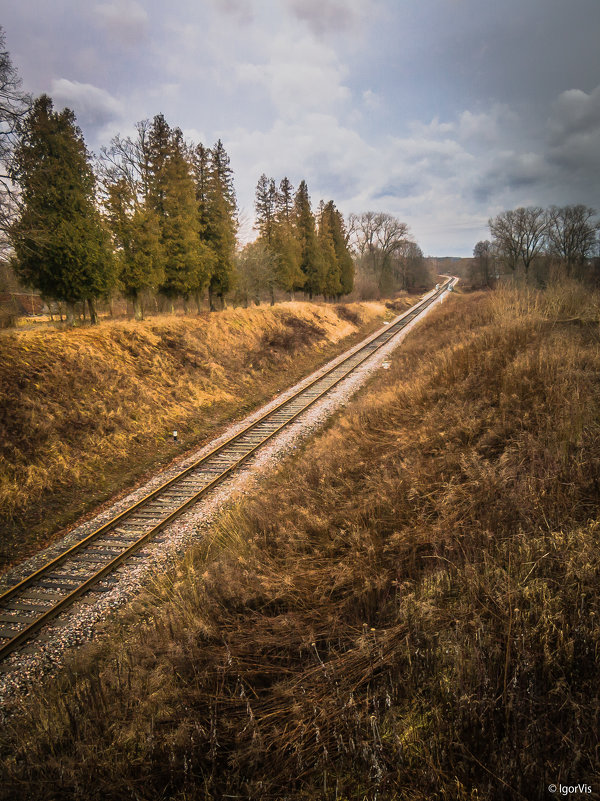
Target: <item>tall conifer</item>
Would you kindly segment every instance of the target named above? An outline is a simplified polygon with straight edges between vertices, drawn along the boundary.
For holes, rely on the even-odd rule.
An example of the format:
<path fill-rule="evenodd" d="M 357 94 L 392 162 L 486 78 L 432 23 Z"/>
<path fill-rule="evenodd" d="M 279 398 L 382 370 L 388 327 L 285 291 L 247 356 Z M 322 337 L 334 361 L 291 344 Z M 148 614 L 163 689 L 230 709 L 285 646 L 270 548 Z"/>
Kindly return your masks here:
<path fill-rule="evenodd" d="M 209 282 L 209 300 L 211 309 L 214 309 L 214 296 L 218 297 L 224 306 L 224 296 L 232 287 L 235 266 L 234 262 L 237 226 L 236 203 L 233 181 L 229 159 L 220 139 L 210 152 L 207 188 L 207 223 L 204 239 L 214 254 L 213 267 Z"/>
<path fill-rule="evenodd" d="M 339 296 L 341 292 L 340 267 L 335 247 L 334 228 L 335 223 L 333 201 L 325 205 L 321 203 L 320 209 L 318 238 L 323 266 L 321 290 L 326 298 L 333 298 Z"/>
<path fill-rule="evenodd" d="M 311 208 L 306 181 L 302 180 L 295 195 L 296 232 L 300 255 L 300 268 L 305 278 L 303 286 L 304 291 L 308 293 L 310 300 L 314 295 L 322 292 L 323 261 L 318 244 L 314 217 Z"/>
<path fill-rule="evenodd" d="M 260 177 L 256 187 L 255 200 L 256 219 L 257 225 L 261 238 L 268 247 L 272 247 L 277 207 L 277 192 L 274 178 L 269 178 L 263 173 Z"/>
<path fill-rule="evenodd" d="M 335 276 L 328 273 L 327 286 L 329 294 L 338 296 L 347 294 L 352 291 L 354 283 L 354 264 L 346 243 L 346 230 L 342 215 L 336 208 L 334 203 L 331 199 L 324 207 L 324 214 L 335 255 Z"/>
<path fill-rule="evenodd" d="M 16 256 L 16 268 L 22 279 L 42 292 L 45 296 L 63 300 L 67 303 L 67 317 L 71 323 L 74 318 L 74 303 L 88 300 L 92 322 L 96 322 L 95 299 L 108 291 L 114 280 L 114 263 L 108 235 L 95 202 L 95 178 L 84 141 L 71 109 L 54 112 L 51 100 L 46 94 L 37 99 L 22 126 L 15 152 L 11 177 L 21 188 L 21 207 L 19 216 L 10 233 Z"/>
<path fill-rule="evenodd" d="M 119 283 L 122 293 L 133 302 L 135 319 L 141 320 L 143 316 L 141 293 L 145 290 L 156 291 L 164 279 L 164 261 L 157 213 L 139 200 L 128 181 L 122 178 L 107 185 L 106 210 L 116 249 Z"/>

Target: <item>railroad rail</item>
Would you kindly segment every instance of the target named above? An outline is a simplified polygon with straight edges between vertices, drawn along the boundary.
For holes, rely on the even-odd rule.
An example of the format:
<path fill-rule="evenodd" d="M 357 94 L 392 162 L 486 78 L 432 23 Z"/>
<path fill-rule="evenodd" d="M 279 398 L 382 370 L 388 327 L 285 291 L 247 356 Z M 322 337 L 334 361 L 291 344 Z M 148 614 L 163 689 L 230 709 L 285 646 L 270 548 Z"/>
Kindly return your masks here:
<path fill-rule="evenodd" d="M 166 526 L 231 474 L 266 443 L 318 401 L 431 305 L 438 297 L 453 286 L 457 279 L 449 278 L 431 293 L 400 316 L 385 329 L 373 335 L 348 356 L 189 466 L 0 595 L 0 661 L 28 641 L 52 619 L 65 610 L 160 532 Z"/>

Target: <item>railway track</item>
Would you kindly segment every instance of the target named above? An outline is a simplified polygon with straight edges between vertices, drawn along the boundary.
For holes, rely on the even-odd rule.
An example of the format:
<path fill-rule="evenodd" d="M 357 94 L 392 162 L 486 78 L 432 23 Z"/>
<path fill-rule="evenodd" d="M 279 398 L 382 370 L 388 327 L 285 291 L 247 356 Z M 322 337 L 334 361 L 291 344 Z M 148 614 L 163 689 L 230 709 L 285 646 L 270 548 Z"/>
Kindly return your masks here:
<path fill-rule="evenodd" d="M 426 309 L 454 283 L 455 279 L 448 278 L 439 288 L 399 317 L 386 329 L 373 336 L 347 357 L 188 467 L 0 595 L 0 661 L 28 641 L 50 621 L 70 606 L 147 543 L 157 536 L 161 530 L 224 480 L 278 433 L 329 392 Z"/>

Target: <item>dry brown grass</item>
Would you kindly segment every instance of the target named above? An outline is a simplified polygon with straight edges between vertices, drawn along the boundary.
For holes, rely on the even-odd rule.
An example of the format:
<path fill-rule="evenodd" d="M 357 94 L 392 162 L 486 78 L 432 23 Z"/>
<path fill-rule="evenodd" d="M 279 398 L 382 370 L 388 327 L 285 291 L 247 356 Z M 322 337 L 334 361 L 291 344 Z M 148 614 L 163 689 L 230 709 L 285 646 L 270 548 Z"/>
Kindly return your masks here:
<path fill-rule="evenodd" d="M 339 316 L 331 306 L 287 302 L 274 307 L 231 311 L 200 317 L 157 317 L 142 324 L 122 321 L 91 328 L 5 334 L 0 339 L 0 529 L 0 566 L 23 557 L 47 541 L 57 528 L 124 487 L 146 471 L 217 432 L 231 418 L 251 409 L 335 353 L 378 324 L 386 310 L 382 304 L 350 304 L 347 311 L 354 319 Z M 174 447 L 169 436 L 173 428 L 179 431 L 180 444 Z"/>
<path fill-rule="evenodd" d="M 599 567 L 600 363 L 597 298 L 588 295 L 573 306 L 578 321 L 561 322 L 573 298 L 539 294 L 524 300 L 510 294 L 453 297 L 421 325 L 394 357 L 392 369 L 379 377 L 349 411 L 275 476 L 257 498 L 226 512 L 206 543 L 169 576 L 160 578 L 104 641 L 80 656 L 67 673 L 36 691 L 2 735 L 5 798 L 66 799 L 367 799 L 415 801 L 535 801 L 546 798 L 548 783 L 599 783 L 599 704 L 596 660 L 600 643 Z"/>

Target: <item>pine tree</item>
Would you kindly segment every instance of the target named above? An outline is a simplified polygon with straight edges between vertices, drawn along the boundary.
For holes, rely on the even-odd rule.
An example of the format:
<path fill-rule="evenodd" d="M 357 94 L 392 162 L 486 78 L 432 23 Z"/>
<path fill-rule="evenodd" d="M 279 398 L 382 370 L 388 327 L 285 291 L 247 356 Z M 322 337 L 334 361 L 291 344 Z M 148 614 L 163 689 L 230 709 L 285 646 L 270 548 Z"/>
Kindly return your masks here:
<path fill-rule="evenodd" d="M 165 215 L 165 204 L 167 177 L 166 167 L 173 148 L 173 132 L 162 114 L 155 116 L 148 132 L 147 158 L 148 164 L 147 192 L 149 204 L 156 212 L 162 225 Z"/>
<path fill-rule="evenodd" d="M 273 248 L 277 256 L 277 282 L 280 287 L 289 293 L 291 299 L 295 298 L 293 293 L 304 286 L 305 276 L 301 269 L 301 249 L 297 234 L 293 192 L 293 187 L 288 178 L 284 177 L 280 183 L 279 190 L 276 194 L 275 224 L 273 234 Z"/>
<path fill-rule="evenodd" d="M 260 177 L 256 188 L 255 199 L 256 221 L 260 237 L 269 248 L 272 247 L 277 208 L 277 192 L 274 178 L 269 178 L 263 173 Z"/>
<path fill-rule="evenodd" d="M 145 290 L 156 291 L 164 278 L 164 258 L 160 238 L 160 229 L 157 215 L 154 211 L 138 201 L 126 179 L 122 178 L 108 185 L 106 204 L 107 214 L 116 249 L 119 283 L 124 295 L 133 302 L 135 320 L 141 320 L 143 316 L 140 294 Z"/>
<path fill-rule="evenodd" d="M 149 175 L 148 206 L 155 212 L 159 224 L 164 276 L 159 291 L 170 300 L 172 311 L 175 297 L 181 296 L 186 300 L 191 295 L 201 294 L 208 280 L 211 267 L 210 255 L 200 241 L 200 223 L 197 199 L 197 186 L 189 152 L 180 129 L 171 129 L 162 114 L 155 116 L 148 134 L 148 155 Z"/>
<path fill-rule="evenodd" d="M 209 280 L 209 263 L 200 242 L 199 231 L 198 208 L 196 200 L 196 189 L 185 153 L 182 134 L 178 128 L 172 132 L 169 154 L 163 167 L 163 179 L 161 183 L 163 211 L 161 244 L 164 252 L 164 266 L 165 278 L 160 288 L 161 292 L 172 300 L 177 296 L 186 298 L 203 290 Z"/>
<path fill-rule="evenodd" d="M 337 269 L 339 285 L 339 291 L 333 294 L 340 295 L 348 294 L 352 291 L 354 284 L 354 265 L 352 257 L 347 246 L 347 234 L 343 217 L 342 215 L 336 208 L 332 200 L 325 207 L 328 218 L 328 222 L 331 232 L 337 264 Z"/>
<path fill-rule="evenodd" d="M 211 150 L 200 144 L 194 147 L 189 155 L 189 159 L 191 166 L 196 189 L 196 201 L 198 208 L 198 212 L 199 232 L 202 239 L 208 224 L 208 202 L 210 164 Z"/>
<path fill-rule="evenodd" d="M 286 176 L 281 180 L 276 198 L 276 215 L 278 223 L 284 223 L 289 225 L 293 225 L 294 205 L 294 196 L 292 184 Z"/>
<path fill-rule="evenodd" d="M 237 218 L 237 205 L 233 180 L 233 171 L 230 165 L 230 160 L 221 140 L 219 139 L 210 152 L 210 173 L 216 177 L 219 183 L 221 192 L 226 202 L 227 207 L 232 219 L 234 229 Z"/>
<path fill-rule="evenodd" d="M 41 291 L 44 296 L 66 301 L 68 322 L 73 322 L 75 302 L 88 300 L 92 322 L 96 322 L 95 299 L 108 291 L 115 279 L 114 264 L 109 237 L 95 203 L 95 179 L 86 147 L 72 111 L 55 112 L 50 97 L 43 95 L 37 99 L 22 126 L 15 151 L 11 177 L 21 188 L 20 213 L 10 232 L 16 256 L 16 269 L 23 280 Z"/>
<path fill-rule="evenodd" d="M 317 240 L 315 221 L 311 208 L 306 181 L 302 180 L 295 195 L 296 233 L 300 254 L 300 268 L 305 278 L 303 287 L 311 300 L 313 295 L 322 293 L 323 273 L 323 262 Z"/>
<path fill-rule="evenodd" d="M 191 149 L 188 155 L 195 186 L 199 240 L 199 262 L 202 266 L 201 272 L 202 280 L 197 283 L 193 291 L 197 306 L 198 314 L 201 310 L 203 294 L 205 289 L 217 267 L 217 257 L 210 241 L 210 189 L 211 151 L 200 143 Z"/>
<path fill-rule="evenodd" d="M 229 165 L 229 159 L 220 140 L 210 152 L 207 188 L 207 223 L 204 240 L 214 254 L 214 261 L 209 283 L 209 300 L 211 311 L 214 307 L 214 296 L 220 298 L 223 307 L 225 294 L 232 288 L 234 272 L 234 262 L 237 226 L 235 193 L 233 187 L 232 171 Z"/>
<path fill-rule="evenodd" d="M 335 246 L 334 232 L 335 220 L 335 208 L 332 200 L 326 206 L 321 202 L 319 221 L 318 241 L 323 262 L 323 270 L 321 290 L 326 298 L 333 298 L 339 296 L 341 292 L 340 266 Z"/>

